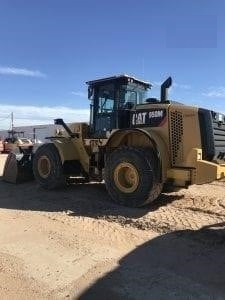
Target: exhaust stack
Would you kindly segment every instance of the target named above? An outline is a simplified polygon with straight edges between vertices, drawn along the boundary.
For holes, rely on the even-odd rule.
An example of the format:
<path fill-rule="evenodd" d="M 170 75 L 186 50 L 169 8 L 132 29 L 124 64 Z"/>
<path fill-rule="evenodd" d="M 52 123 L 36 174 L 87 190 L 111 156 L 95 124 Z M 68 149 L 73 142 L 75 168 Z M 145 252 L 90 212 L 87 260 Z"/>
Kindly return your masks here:
<path fill-rule="evenodd" d="M 168 89 L 171 87 L 172 83 L 172 79 L 173 78 L 169 77 L 162 83 L 161 88 L 161 102 L 166 102 L 168 99 Z"/>

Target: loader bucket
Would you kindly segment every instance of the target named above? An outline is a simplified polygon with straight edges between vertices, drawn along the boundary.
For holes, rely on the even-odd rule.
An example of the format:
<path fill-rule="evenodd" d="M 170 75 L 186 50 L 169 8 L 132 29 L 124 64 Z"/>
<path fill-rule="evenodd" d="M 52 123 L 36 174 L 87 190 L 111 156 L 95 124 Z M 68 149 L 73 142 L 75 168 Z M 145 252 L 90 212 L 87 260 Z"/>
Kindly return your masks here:
<path fill-rule="evenodd" d="M 32 170 L 32 163 L 31 154 L 25 154 L 21 153 L 21 154 L 10 153 L 7 158 L 4 169 L 3 174 L 3 180 L 7 182 L 14 183 L 21 183 L 27 181 L 33 180 L 34 178 Z"/>

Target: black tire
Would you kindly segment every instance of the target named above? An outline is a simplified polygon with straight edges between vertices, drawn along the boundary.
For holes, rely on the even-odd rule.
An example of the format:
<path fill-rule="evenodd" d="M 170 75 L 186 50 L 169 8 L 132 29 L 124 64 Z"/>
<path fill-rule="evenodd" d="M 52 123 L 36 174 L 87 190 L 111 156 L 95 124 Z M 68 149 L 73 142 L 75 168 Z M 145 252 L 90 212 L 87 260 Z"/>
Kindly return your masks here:
<path fill-rule="evenodd" d="M 57 149 L 53 143 L 49 143 L 43 145 L 38 148 L 34 155 L 33 160 L 33 170 L 34 176 L 36 180 L 40 185 L 42 187 L 49 190 L 53 189 L 60 188 L 66 185 L 66 181 L 65 177 L 63 173 L 63 168 L 61 160 Z"/>
<path fill-rule="evenodd" d="M 156 155 L 152 151 L 151 149 L 145 150 L 140 148 L 128 147 L 121 147 L 109 154 L 106 159 L 105 170 L 105 181 L 108 192 L 112 199 L 117 203 L 125 206 L 134 207 L 139 207 L 148 204 L 157 198 L 161 192 L 162 188 L 162 183 L 159 182 L 156 167 L 158 164 Z"/>

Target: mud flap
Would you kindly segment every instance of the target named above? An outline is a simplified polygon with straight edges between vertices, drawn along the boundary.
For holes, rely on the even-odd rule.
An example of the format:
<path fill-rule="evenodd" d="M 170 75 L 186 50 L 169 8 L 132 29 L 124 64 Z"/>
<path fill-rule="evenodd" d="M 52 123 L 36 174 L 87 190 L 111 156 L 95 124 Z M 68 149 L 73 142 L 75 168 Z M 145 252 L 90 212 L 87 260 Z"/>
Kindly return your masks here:
<path fill-rule="evenodd" d="M 27 155 L 28 154 L 20 154 L 10 153 L 7 158 L 4 169 L 3 174 L 3 180 L 7 182 L 14 183 L 21 183 L 27 181 L 33 180 L 34 178 L 32 168 L 32 159 L 31 154 Z"/>

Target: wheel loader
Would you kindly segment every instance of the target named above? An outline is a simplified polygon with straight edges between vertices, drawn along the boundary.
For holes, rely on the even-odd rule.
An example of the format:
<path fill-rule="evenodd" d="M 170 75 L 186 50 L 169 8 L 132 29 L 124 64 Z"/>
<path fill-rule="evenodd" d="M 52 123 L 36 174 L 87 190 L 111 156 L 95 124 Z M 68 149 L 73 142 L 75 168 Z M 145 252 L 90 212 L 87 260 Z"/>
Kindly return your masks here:
<path fill-rule="evenodd" d="M 162 191 L 163 187 L 178 188 L 188 187 L 193 184 L 203 184 L 225 177 L 225 115 L 202 108 L 188 106 L 168 99 L 168 90 L 172 84 L 171 76 L 161 85 L 161 92 L 160 99 L 146 97 L 151 84 L 128 75 L 119 75 L 86 82 L 88 86 L 88 97 L 90 101 L 90 123 L 73 123 L 67 126 L 62 119 L 56 119 L 54 123 L 63 127 L 55 135 L 49 138 L 49 142 L 40 146 L 32 156 L 33 166 L 33 173 L 36 180 L 42 187 L 49 190 L 59 188 L 68 184 L 72 178 L 81 177 L 86 181 L 104 181 L 108 192 L 113 201 L 119 204 L 132 207 L 139 207 L 147 204 L 156 199 Z"/>

